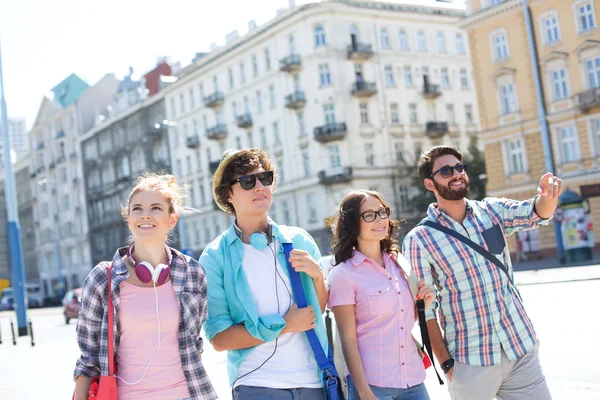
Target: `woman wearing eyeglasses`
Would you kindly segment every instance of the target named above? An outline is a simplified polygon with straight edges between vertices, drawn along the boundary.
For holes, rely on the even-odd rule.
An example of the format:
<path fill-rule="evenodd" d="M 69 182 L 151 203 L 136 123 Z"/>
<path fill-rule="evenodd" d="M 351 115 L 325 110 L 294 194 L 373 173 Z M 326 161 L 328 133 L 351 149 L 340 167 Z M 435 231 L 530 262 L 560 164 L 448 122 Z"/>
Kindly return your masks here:
<path fill-rule="evenodd" d="M 413 289 L 416 293 L 411 294 L 407 277 L 399 264 L 406 265 L 395 238 L 399 222 L 390 218 L 391 209 L 378 192 L 365 190 L 350 192 L 341 202 L 334 225 L 332 247 L 336 265 L 329 276 L 329 305 L 333 310 L 340 335 L 347 368 L 348 400 L 396 399 L 401 400 L 428 400 L 429 396 L 423 382 L 425 378 L 424 365 L 411 334 L 416 318 L 416 311 L 413 294 L 419 299 L 425 299 L 425 306 L 429 307 L 434 298 L 433 291 L 421 281 Z"/>
<path fill-rule="evenodd" d="M 213 196 L 219 208 L 235 218 L 229 229 L 207 246 L 200 258 L 200 263 L 206 271 L 208 282 L 208 318 L 204 326 L 207 337 L 217 351 L 228 351 L 228 372 L 233 399 L 307 399 L 324 400 L 324 393 L 317 364 L 304 331 L 314 328 L 326 355 L 328 350 L 327 337 L 321 316 L 326 304 L 327 296 L 322 270 L 316 260 L 320 260 L 320 253 L 312 237 L 301 228 L 277 225 L 268 215 L 275 185 L 276 169 L 266 153 L 259 149 L 225 151 L 213 178 Z M 293 268 L 300 273 L 309 306 L 300 310 L 296 305 L 288 274 L 282 243 L 293 243 L 294 248 L 289 259 Z"/>

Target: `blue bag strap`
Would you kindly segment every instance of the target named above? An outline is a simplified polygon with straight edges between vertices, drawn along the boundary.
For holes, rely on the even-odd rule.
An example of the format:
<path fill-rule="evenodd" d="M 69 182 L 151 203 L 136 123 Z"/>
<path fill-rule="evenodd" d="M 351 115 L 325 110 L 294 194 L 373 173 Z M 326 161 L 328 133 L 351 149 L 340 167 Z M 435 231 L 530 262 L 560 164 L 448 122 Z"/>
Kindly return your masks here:
<path fill-rule="evenodd" d="M 294 295 L 298 308 L 304 308 L 308 306 L 303 286 L 301 280 L 300 273 L 294 269 L 289 261 L 290 254 L 293 249 L 293 243 L 282 243 L 284 251 L 291 284 Z M 335 368 L 332 363 L 331 348 L 329 350 L 330 355 L 328 359 L 325 353 L 314 329 L 305 331 L 319 368 L 323 371 L 332 371 L 332 366 L 335 372 Z"/>

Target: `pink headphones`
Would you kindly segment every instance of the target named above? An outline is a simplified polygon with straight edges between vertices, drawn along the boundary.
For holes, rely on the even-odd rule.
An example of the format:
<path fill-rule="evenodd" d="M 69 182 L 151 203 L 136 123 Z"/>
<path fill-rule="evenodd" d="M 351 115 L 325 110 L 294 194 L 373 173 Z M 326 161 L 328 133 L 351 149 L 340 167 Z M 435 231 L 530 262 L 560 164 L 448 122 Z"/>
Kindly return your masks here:
<path fill-rule="evenodd" d="M 142 282 L 147 283 L 152 281 L 158 285 L 162 285 L 166 280 L 169 275 L 170 271 L 169 265 L 171 264 L 172 257 L 170 249 L 166 246 L 165 247 L 168 258 L 168 265 L 160 264 L 154 267 L 148 262 L 144 261 L 139 263 L 136 262 L 132 255 L 132 251 L 134 244 L 129 246 L 127 253 L 135 265 L 135 271 L 137 276 Z"/>

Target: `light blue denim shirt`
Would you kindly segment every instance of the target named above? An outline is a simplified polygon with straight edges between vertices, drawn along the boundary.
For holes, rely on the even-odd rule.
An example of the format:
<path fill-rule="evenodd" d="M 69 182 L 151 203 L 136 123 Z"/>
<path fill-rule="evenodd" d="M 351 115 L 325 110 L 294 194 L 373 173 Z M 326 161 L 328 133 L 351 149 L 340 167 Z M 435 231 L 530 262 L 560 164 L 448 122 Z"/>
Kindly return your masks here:
<path fill-rule="evenodd" d="M 199 260 L 206 273 L 208 284 L 208 317 L 204 325 L 207 338 L 211 341 L 214 336 L 235 324 L 244 324 L 249 333 L 256 338 L 267 342 L 276 339 L 286 324 L 284 318 L 278 314 L 259 317 L 242 265 L 244 253 L 243 245 L 232 224 L 229 229 L 218 237 L 205 248 Z M 278 242 L 277 258 L 289 278 L 282 243 L 293 243 L 294 248 L 307 251 L 318 262 L 320 258 L 320 252 L 314 240 L 305 230 L 296 227 L 282 226 L 272 223 L 273 238 Z M 228 351 L 228 375 L 231 386 L 238 375 L 238 368 L 246 357 L 255 347 L 245 349 Z M 304 273 L 300 273 L 308 304 L 314 307 L 316 313 L 319 314 L 320 306 L 312 278 Z M 323 318 L 317 318 L 315 330 L 326 355 L 328 352 L 328 343 Z"/>

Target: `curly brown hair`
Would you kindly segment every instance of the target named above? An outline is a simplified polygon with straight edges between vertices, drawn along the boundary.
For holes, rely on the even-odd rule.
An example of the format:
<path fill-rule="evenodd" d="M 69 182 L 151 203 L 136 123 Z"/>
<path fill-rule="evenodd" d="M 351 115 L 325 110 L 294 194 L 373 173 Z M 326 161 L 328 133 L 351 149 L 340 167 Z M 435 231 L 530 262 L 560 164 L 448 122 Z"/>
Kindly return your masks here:
<path fill-rule="evenodd" d="M 276 168 L 266 153 L 257 151 L 254 149 L 246 149 L 232 156 L 234 159 L 229 162 L 223 173 L 223 177 L 219 185 L 215 188 L 214 193 L 219 202 L 225 206 L 228 214 L 236 215 L 234 207 L 228 200 L 231 190 L 229 183 L 238 177 L 245 175 L 262 166 L 265 171 L 273 171 L 275 176 L 272 186 L 274 190 L 276 183 Z"/>
<path fill-rule="evenodd" d="M 389 207 L 389 204 L 385 202 L 381 194 L 375 191 L 367 190 L 355 190 L 346 195 L 340 204 L 337 215 L 334 217 L 333 226 L 332 251 L 336 265 L 351 258 L 353 250 L 358 244 L 357 239 L 359 235 L 360 227 L 360 209 L 363 202 L 369 197 L 374 197 L 378 199 L 384 207 Z M 399 248 L 396 236 L 398 229 L 399 221 L 395 220 L 390 217 L 390 222 L 387 237 L 380 241 L 381 250 L 393 254 L 399 254 Z"/>
<path fill-rule="evenodd" d="M 463 159 L 463 154 L 454 147 L 441 145 L 431 148 L 428 152 L 422 153 L 418 161 L 418 172 L 419 176 L 423 181 L 426 179 L 431 178 L 431 174 L 433 173 L 433 165 L 436 159 L 445 155 L 454 155 L 461 163 Z"/>

